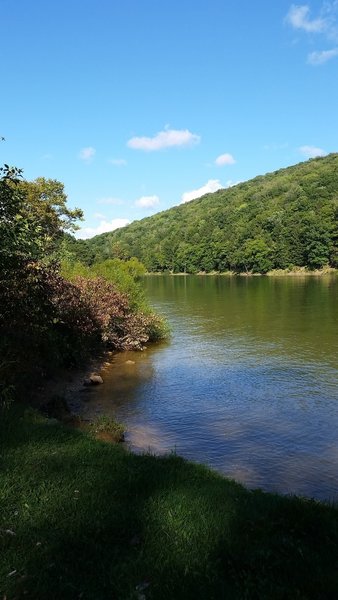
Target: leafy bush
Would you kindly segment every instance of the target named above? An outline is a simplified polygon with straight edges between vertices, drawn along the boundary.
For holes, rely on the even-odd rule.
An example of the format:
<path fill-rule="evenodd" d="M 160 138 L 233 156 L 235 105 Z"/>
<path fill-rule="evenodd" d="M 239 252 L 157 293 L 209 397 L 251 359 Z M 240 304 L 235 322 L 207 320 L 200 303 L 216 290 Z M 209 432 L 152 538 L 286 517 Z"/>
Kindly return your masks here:
<path fill-rule="evenodd" d="M 131 306 L 127 295 L 122 293 L 113 285 L 102 277 L 92 278 L 77 277 L 74 281 L 75 286 L 80 290 L 80 299 L 86 304 L 88 312 L 92 317 L 92 325 L 99 334 L 102 342 L 115 349 L 140 349 L 146 342 L 161 338 L 163 328 L 161 319 L 152 313 L 146 314 L 139 311 L 135 312 Z"/>
<path fill-rule="evenodd" d="M 115 258 L 92 264 L 89 268 L 79 261 L 74 261 L 68 260 L 62 261 L 61 268 L 62 275 L 67 279 L 73 281 L 77 276 L 89 278 L 101 277 L 114 284 L 117 289 L 121 292 L 128 295 L 130 306 L 135 310 L 146 310 L 147 305 L 142 288 L 138 285 L 138 281 L 141 276 L 145 274 L 145 268 L 141 262 L 135 258 L 124 260 Z"/>
<path fill-rule="evenodd" d="M 2 344 L 2 350 L 11 353 L 13 366 L 12 370 L 13 378 L 9 380 L 8 387 L 20 379 L 21 385 L 27 387 L 36 376 L 44 376 L 51 372 L 55 366 L 74 366 L 90 352 L 104 345 L 112 349 L 141 349 L 147 342 L 161 339 L 165 333 L 162 321 L 154 314 L 146 314 L 132 309 L 127 295 L 122 293 L 112 284 L 101 278 L 76 277 L 72 282 L 66 280 L 59 274 L 57 266 L 47 266 L 40 263 L 28 263 L 12 280 L 11 285 L 0 285 L 1 310 L 0 315 L 0 328 Z"/>

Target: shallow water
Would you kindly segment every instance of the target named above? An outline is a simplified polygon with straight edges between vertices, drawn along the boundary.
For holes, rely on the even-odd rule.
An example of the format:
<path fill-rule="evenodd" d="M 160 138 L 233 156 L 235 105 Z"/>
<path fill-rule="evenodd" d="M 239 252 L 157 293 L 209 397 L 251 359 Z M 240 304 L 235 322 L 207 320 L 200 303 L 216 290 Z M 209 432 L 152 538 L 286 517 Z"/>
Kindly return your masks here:
<path fill-rule="evenodd" d="M 86 389 L 81 395 L 84 400 L 83 415 L 91 417 L 96 413 L 113 414 L 128 427 L 127 441 L 135 451 L 149 450 L 157 453 L 174 451 L 190 459 L 204 463 L 249 486 L 289 494 L 296 494 L 329 500 L 338 500 L 338 280 L 337 276 L 276 278 L 256 277 L 148 276 L 144 282 L 152 305 L 169 320 L 172 331 L 171 341 L 137 353 L 131 352 L 114 355 L 112 364 L 103 369 L 104 386 Z"/>

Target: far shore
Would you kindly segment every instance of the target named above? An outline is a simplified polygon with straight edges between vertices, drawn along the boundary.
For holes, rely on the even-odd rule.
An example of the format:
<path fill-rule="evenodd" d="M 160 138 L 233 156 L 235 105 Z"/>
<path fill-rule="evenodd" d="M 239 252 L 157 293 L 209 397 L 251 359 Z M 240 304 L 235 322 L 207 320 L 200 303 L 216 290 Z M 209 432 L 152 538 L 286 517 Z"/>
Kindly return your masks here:
<path fill-rule="evenodd" d="M 286 277 L 313 276 L 320 277 L 326 275 L 338 275 L 338 269 L 330 267 L 325 267 L 321 269 L 310 270 L 305 267 L 296 267 L 292 269 L 277 269 L 269 271 L 267 273 L 241 272 L 227 271 L 223 272 L 213 271 L 208 272 L 202 271 L 195 273 L 180 272 L 176 273 L 171 271 L 153 272 L 147 272 L 145 276 L 155 276 L 168 275 L 178 277 L 195 275 L 200 276 L 213 276 L 244 277 L 259 277 L 263 276 L 274 277 Z"/>

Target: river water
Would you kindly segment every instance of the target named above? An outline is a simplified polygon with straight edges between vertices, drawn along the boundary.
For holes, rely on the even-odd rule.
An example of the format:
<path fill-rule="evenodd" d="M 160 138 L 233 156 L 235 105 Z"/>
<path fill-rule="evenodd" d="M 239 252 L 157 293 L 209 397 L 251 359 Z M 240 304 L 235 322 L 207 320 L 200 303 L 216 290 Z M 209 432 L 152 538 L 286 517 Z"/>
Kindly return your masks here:
<path fill-rule="evenodd" d="M 88 389 L 84 392 L 83 416 L 88 417 L 102 413 L 112 415 L 126 424 L 128 442 L 133 450 L 160 453 L 173 451 L 187 458 L 206 464 L 251 488 L 257 487 L 286 494 L 295 494 L 333 501 L 338 501 L 338 276 L 308 277 L 280 277 L 146 276 L 144 283 L 150 301 L 157 311 L 166 317 L 172 330 L 171 340 L 143 351 L 117 354 L 103 370 L 104 385 Z"/>

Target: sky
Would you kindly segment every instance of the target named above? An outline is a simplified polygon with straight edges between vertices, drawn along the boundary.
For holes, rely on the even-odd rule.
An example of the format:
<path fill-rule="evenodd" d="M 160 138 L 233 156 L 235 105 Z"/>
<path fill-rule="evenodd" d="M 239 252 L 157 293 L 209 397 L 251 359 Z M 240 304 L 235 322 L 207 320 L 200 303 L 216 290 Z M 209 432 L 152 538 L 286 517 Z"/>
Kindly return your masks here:
<path fill-rule="evenodd" d="M 0 145 L 0 161 L 23 169 L 26 180 L 42 177 L 63 181 L 69 206 L 84 209 L 84 219 L 76 236 L 85 238 L 120 227 L 199 196 L 302 161 L 338 150 L 338 0 L 296 3 L 280 0 L 17 0 L 0 0 L 1 52 L 0 135 L 6 139 Z"/>

